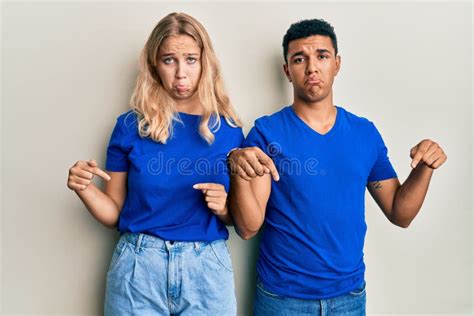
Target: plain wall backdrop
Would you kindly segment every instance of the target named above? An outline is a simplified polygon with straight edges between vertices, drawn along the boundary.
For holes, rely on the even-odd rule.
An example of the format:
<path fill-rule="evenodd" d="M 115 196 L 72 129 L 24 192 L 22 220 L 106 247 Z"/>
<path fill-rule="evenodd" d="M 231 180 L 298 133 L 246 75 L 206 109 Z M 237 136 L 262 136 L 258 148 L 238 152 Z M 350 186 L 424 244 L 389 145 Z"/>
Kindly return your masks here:
<path fill-rule="evenodd" d="M 107 229 L 94 220 L 74 193 L 66 188 L 67 171 L 77 160 L 96 159 L 104 167 L 106 146 L 117 116 L 127 110 L 138 70 L 138 55 L 157 22 L 171 11 L 186 12 L 201 21 L 209 33 L 221 64 L 224 78 L 231 98 L 248 131 L 257 117 L 274 112 L 291 103 L 292 91 L 282 72 L 282 37 L 291 23 L 307 18 L 323 18 L 335 26 L 343 65 L 334 85 L 335 103 L 356 114 L 374 121 L 384 138 L 392 162 L 401 180 L 405 180 L 410 171 L 409 149 L 423 139 L 430 138 L 440 143 L 447 153 L 448 161 L 434 175 L 422 210 L 408 229 L 401 229 L 389 223 L 367 193 L 366 206 L 367 233 L 365 250 L 368 314 L 471 314 L 473 305 L 472 168 L 472 2 L 396 2 L 389 3 L 361 2 L 243 2 L 235 3 L 213 2 L 113 2 L 3 2 L 2 7 L 2 115 L 1 119 L 2 201 L 1 236 L 2 244 L 1 315 L 102 315 L 106 271 L 119 232 Z M 239 315 L 250 315 L 255 287 L 255 266 L 258 238 L 243 242 L 232 229 L 229 243 L 234 266 Z"/>

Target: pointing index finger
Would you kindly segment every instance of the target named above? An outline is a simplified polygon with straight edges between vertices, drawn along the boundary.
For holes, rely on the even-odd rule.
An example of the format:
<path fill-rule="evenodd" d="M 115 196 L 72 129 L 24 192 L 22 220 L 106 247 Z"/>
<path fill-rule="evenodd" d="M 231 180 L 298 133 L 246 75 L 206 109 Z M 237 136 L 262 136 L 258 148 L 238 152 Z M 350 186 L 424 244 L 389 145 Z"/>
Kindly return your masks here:
<path fill-rule="evenodd" d="M 263 156 L 262 154 L 258 157 L 261 164 L 265 166 L 270 172 L 274 180 L 275 181 L 279 181 L 280 178 L 279 175 L 278 171 L 272 159 L 270 159 L 267 155 L 263 153 Z"/>
<path fill-rule="evenodd" d="M 417 151 L 414 155 L 413 160 L 412 158 L 411 166 L 413 169 L 416 168 L 423 156 L 423 153 L 419 151 Z"/>
<path fill-rule="evenodd" d="M 98 176 L 107 181 L 111 180 L 111 177 L 104 171 L 97 167 L 96 167 L 94 168 L 93 169 L 93 173 Z"/>
<path fill-rule="evenodd" d="M 194 185 L 193 186 L 194 189 L 207 190 L 223 190 L 224 188 L 224 186 L 220 184 L 214 183 L 198 183 Z"/>

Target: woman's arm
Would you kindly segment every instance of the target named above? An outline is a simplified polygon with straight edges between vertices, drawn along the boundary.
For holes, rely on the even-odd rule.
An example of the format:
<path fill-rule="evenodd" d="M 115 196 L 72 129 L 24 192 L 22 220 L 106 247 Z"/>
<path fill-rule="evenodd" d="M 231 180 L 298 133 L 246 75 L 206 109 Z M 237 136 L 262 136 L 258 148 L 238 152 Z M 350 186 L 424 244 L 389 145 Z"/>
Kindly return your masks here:
<path fill-rule="evenodd" d="M 97 167 L 97 163 L 93 160 L 91 161 L 78 161 L 69 171 L 68 186 L 71 190 L 75 191 L 93 217 L 102 224 L 107 227 L 112 229 L 116 227 L 126 194 L 127 172 L 110 172 L 109 174 Z M 105 180 L 105 192 L 103 192 L 95 185 L 91 182 L 95 174 Z"/>

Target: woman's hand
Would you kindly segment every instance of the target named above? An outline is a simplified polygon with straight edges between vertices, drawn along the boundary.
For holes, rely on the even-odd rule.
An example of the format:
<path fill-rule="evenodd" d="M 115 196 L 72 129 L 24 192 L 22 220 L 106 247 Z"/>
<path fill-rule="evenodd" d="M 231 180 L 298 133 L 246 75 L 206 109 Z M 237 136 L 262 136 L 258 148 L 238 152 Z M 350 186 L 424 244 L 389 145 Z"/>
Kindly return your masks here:
<path fill-rule="evenodd" d="M 95 174 L 96 175 L 107 181 L 111 179 L 109 175 L 104 171 L 99 168 L 95 160 L 91 160 L 87 161 L 77 161 L 69 170 L 68 182 L 67 183 L 68 188 L 74 191 L 81 191 L 87 189 L 93 178 Z"/>
<path fill-rule="evenodd" d="M 225 188 L 222 184 L 214 183 L 197 183 L 192 188 L 201 190 L 205 197 L 205 199 L 209 208 L 215 215 L 224 216 L 228 214 L 227 201 L 227 191 L 226 193 Z"/>

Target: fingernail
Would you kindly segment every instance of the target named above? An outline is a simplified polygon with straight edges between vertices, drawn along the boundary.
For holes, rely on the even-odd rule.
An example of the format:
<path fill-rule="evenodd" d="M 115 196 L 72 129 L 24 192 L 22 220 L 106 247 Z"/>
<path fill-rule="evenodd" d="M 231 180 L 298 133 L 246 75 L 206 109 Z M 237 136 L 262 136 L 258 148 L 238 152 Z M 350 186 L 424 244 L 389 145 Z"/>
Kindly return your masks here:
<path fill-rule="evenodd" d="M 198 189 L 200 187 L 196 184 L 194 185 L 193 186 L 194 189 Z"/>

